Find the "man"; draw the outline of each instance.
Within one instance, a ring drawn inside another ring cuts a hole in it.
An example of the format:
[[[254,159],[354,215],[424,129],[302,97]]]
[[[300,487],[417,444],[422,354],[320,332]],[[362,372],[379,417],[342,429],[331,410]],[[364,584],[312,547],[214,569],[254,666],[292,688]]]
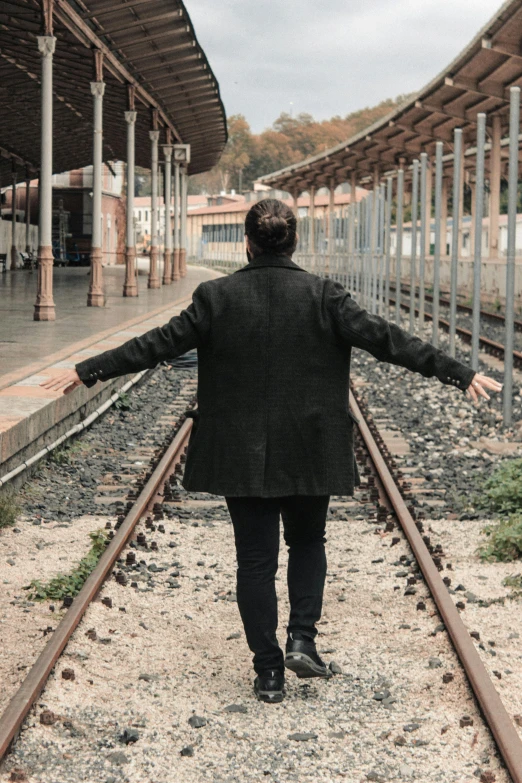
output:
[[[361,309],[340,284],[306,272],[291,260],[297,241],[295,214],[282,202],[269,198],[254,204],[245,220],[248,264],[232,275],[200,284],[193,294],[192,305],[165,325],[83,362],[41,385],[67,393],[83,382],[86,386],[157,365],[159,361],[172,359],[194,348],[198,348],[198,406],[188,448],[183,485],[187,490],[225,495],[233,524],[237,557],[237,600],[255,670],[254,690],[262,701],[279,702],[283,699],[285,666],[301,677],[327,677],[332,674],[315,649],[316,623],[320,620],[326,571],[325,528],[330,495],[351,495],[360,481],[353,453],[353,416],[347,408],[351,347],[363,348],[377,358],[456,386],[477,402],[477,394],[489,399],[485,389],[499,391],[502,386],[380,317]],[[275,579],[278,563],[280,513],[289,550],[288,585],[291,608],[284,656],[275,637],[278,622]]]

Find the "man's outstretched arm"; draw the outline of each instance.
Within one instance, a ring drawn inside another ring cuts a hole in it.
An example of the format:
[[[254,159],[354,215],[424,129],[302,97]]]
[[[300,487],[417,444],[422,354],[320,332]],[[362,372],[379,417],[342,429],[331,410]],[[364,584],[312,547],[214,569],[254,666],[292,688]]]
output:
[[[153,329],[138,337],[129,340],[116,348],[101,353],[77,364],[74,370],[67,370],[39,384],[45,388],[56,391],[63,390],[66,395],[82,384],[90,387],[98,381],[105,381],[124,375],[155,367],[160,362],[167,359],[173,359],[204,343],[208,336],[210,328],[210,316],[203,285],[201,283],[194,292],[191,305],[163,326]]]
[[[485,388],[500,392],[502,385],[492,378],[478,374],[471,368],[431,344],[411,335],[396,325],[379,316],[371,314],[357,304],[341,284],[328,280],[325,284],[325,295],[326,305],[340,337],[351,345],[365,350],[381,361],[398,365],[419,373],[426,377],[436,377],[444,384],[450,384],[468,393],[470,398],[477,402],[479,395],[489,399]]]

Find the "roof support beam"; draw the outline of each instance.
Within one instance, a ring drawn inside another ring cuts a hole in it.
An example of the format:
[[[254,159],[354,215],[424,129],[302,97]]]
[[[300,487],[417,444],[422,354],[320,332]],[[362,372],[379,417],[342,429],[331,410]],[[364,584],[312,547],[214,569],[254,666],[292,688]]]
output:
[[[55,0],[55,16],[77,37],[81,37],[97,48],[104,54],[105,64],[111,68],[111,72],[115,71],[129,84],[134,86],[137,94],[146,104],[159,111],[164,125],[170,128],[178,142],[182,141],[180,134],[156,101],[127,70],[115,55],[98,37],[73,9],[66,0]]]
[[[470,92],[492,98],[498,98],[504,101],[505,87],[500,83],[494,84],[486,89],[480,85],[483,83],[477,80],[461,77],[454,78],[452,77],[445,77],[444,82],[445,86],[450,86],[465,92]]]
[[[427,118],[416,123],[408,124],[404,122],[389,121],[390,126],[399,128],[405,131],[416,133],[433,141],[451,141],[452,137],[451,133],[440,133],[436,135],[433,133],[432,128],[438,126],[430,126],[430,128],[426,130],[418,127],[429,118]]]
[[[176,51],[194,48],[196,44],[194,40],[175,45],[170,45],[161,49],[151,50],[146,53],[139,55],[133,55],[128,58],[134,63],[157,56],[171,53]],[[153,43],[154,39],[149,42]]]

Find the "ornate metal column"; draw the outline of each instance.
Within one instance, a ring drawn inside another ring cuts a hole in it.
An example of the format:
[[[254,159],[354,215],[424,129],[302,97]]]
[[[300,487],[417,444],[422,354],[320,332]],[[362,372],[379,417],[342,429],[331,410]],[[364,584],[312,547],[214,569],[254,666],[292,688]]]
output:
[[[123,296],[128,297],[138,296],[138,291],[135,266],[136,256],[134,221],[135,155],[135,125],[137,113],[134,109],[134,87],[129,86],[129,110],[125,112],[125,120],[127,124],[127,183],[126,206],[126,241],[125,262],[126,266]]]
[[[174,152],[174,160],[177,165],[176,168],[176,201],[179,205],[179,230],[178,234],[179,240],[179,276],[183,278],[186,274],[186,255],[187,233],[187,198],[188,182],[187,169],[190,162],[190,144],[176,144],[173,146]],[[175,215],[177,215],[177,206],[175,203]]]
[[[25,249],[26,253],[31,253],[30,234],[30,227],[31,223],[30,220],[31,216],[30,193],[30,184],[31,180],[29,171],[27,168],[26,173],[26,187],[25,210]]]
[[[12,220],[11,243],[11,257],[10,270],[15,270],[17,267],[17,258],[16,235],[16,200],[17,178],[16,164],[13,159],[12,166]]]
[[[103,104],[103,98],[105,87],[103,77],[102,60],[103,56],[101,52],[95,50],[95,73],[96,81],[91,82],[91,92],[94,99],[93,144],[93,186],[92,211],[91,271],[90,282],[87,300],[87,306],[103,306],[105,301],[103,286],[102,259],[102,176]]]
[[[160,287],[160,282],[158,274],[158,197],[158,144],[160,132],[156,129],[149,131],[149,136],[151,140],[151,238],[150,265],[148,283],[148,288],[155,289]]]
[[[174,282],[178,281],[180,278],[180,216],[180,165],[176,161],[174,164],[174,220],[173,243],[173,271],[172,278]]]
[[[187,202],[188,180],[187,169],[185,165],[181,169],[181,196],[180,235],[180,276],[185,278],[187,271],[186,257],[187,253]]]
[[[48,34],[37,38],[39,51],[42,56],[41,87],[41,152],[40,175],[38,271],[37,294],[33,316],[34,320],[50,321],[55,319],[55,307],[53,299],[53,265],[52,240],[52,100],[53,54],[55,50],[56,39],[52,36],[52,27],[48,25]]]
[[[163,150],[165,161],[164,194],[165,218],[165,243],[164,260],[163,285],[171,284],[172,280],[172,267],[171,263],[172,251],[172,236],[170,214],[170,210],[172,198],[171,170],[172,166],[171,161],[173,148],[170,142],[170,133],[168,133],[168,143],[163,146]]]

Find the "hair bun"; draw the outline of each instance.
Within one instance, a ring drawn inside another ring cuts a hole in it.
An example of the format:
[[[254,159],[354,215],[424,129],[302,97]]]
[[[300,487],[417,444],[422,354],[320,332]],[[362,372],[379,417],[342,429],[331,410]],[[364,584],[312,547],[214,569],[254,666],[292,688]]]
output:
[[[245,232],[258,253],[264,250],[279,253],[294,252],[296,243],[296,217],[291,209],[281,201],[274,199],[265,199],[258,202],[251,207],[245,219]]]
[[[280,244],[285,242],[288,234],[288,223],[282,215],[267,214],[260,217],[259,222],[259,235],[263,237],[265,244],[271,247],[275,247]]]

